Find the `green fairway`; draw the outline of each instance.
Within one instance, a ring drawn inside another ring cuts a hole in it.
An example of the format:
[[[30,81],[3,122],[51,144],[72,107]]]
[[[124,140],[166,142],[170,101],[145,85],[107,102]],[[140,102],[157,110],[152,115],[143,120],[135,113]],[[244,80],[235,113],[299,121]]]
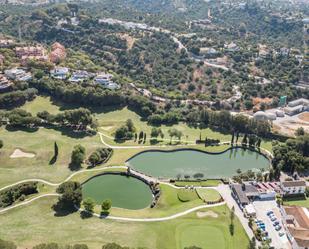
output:
[[[183,189],[179,189],[177,195],[179,200],[183,202],[191,201],[199,198],[198,195],[197,195],[195,190]]]
[[[218,249],[222,249],[226,248],[226,240],[225,240],[223,231],[216,227],[205,224],[206,225],[185,225],[183,229],[182,228],[178,228],[179,246],[180,244],[179,248],[183,248],[191,246],[196,246],[205,249],[211,249],[215,248]],[[200,239],[203,238],[202,240]]]
[[[42,178],[50,181],[59,182],[63,180],[72,173],[68,166],[70,162],[71,152],[75,145],[80,144],[86,148],[87,155],[97,148],[102,147],[102,144],[98,136],[94,136],[80,137],[69,134],[67,136],[65,132],[51,129],[40,128],[36,131],[9,131],[2,127],[0,130],[0,136],[4,143],[4,147],[1,149],[0,164],[0,187],[17,182],[18,181],[31,178]],[[16,148],[18,148],[26,152],[30,152],[35,154],[35,158],[9,158]],[[59,149],[59,153],[58,158],[55,164],[51,165],[49,163],[54,153],[54,143],[57,142]]]
[[[284,204],[285,205],[294,206],[292,205],[299,206],[309,208],[309,198],[305,198],[297,200],[292,200],[284,201],[283,205]]]
[[[199,197],[206,202],[216,202],[220,200],[221,198],[220,194],[216,190],[212,189],[207,189],[197,188],[196,190]]]
[[[248,239],[237,218],[235,220],[235,235],[231,236],[228,229],[229,221],[229,211],[227,207],[223,206],[201,210],[205,212],[210,210],[218,214],[217,218],[208,217],[198,218],[195,212],[180,218],[163,222],[125,222],[105,220],[99,219],[95,217],[86,219],[82,219],[78,212],[64,216],[56,217],[51,208],[52,204],[56,202],[56,198],[52,197],[38,200],[27,206],[21,207],[0,215],[0,222],[2,227],[1,236],[7,240],[15,241],[17,245],[23,248],[31,248],[33,245],[44,242],[54,242],[64,244],[86,243],[92,249],[101,248],[102,244],[110,242],[114,242],[124,246],[137,247],[146,247],[149,249],[169,249],[173,248],[182,249],[186,245],[204,245],[208,242],[212,248],[245,249],[248,244]],[[192,236],[191,230],[196,231],[200,227],[205,233]],[[220,236],[220,240],[216,243],[212,238]]]
[[[36,115],[38,112],[47,111],[52,114],[56,114],[60,112],[61,107],[57,105],[56,105],[52,102],[50,97],[41,96],[37,96],[33,101],[28,102],[21,107],[21,109],[23,109],[28,112],[29,112],[33,115]]]

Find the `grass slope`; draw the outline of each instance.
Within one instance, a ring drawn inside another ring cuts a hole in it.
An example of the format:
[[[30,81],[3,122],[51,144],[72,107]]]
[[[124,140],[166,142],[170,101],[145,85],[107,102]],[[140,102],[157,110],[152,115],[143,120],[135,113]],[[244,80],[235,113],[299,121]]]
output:
[[[1,231],[1,238],[16,242],[20,248],[29,248],[36,244],[44,242],[55,242],[64,244],[87,243],[91,249],[100,248],[104,243],[113,242],[132,247],[146,247],[150,249],[158,248],[163,249],[175,248],[180,249],[188,245],[203,245],[203,248],[230,249],[246,249],[248,244],[248,239],[241,225],[237,219],[235,221],[235,235],[231,236],[228,229],[229,221],[229,209],[225,206],[202,210],[205,211],[212,210],[218,214],[219,218],[204,217],[206,218],[197,218],[196,213],[193,213],[184,217],[169,221],[148,223],[122,222],[106,220],[102,220],[97,218],[81,219],[79,213],[75,213],[61,217],[56,217],[51,209],[52,204],[56,202],[56,198],[48,197],[45,199],[41,199],[34,202],[31,205],[22,207],[0,215],[0,224],[6,228]],[[218,241],[214,240],[213,238],[221,239]],[[193,235],[192,232],[198,232]]]
[[[206,202],[214,202],[219,201],[221,197],[219,193],[217,193],[219,192],[213,189],[203,189],[199,188],[195,190],[197,191],[197,193],[200,198]]]

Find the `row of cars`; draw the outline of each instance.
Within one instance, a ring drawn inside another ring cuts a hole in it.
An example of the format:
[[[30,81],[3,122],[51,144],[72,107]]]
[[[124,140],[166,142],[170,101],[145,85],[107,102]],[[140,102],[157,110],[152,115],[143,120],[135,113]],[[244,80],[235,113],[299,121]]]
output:
[[[255,222],[258,228],[262,231],[261,235],[263,236],[261,237],[263,241],[265,241],[269,240],[268,232],[266,231],[266,227],[264,222],[261,220],[256,219]]]
[[[280,224],[280,223],[277,219],[277,218],[274,213],[273,211],[269,211],[268,210],[267,215],[272,223],[275,229],[275,230],[279,232],[279,236],[281,237],[284,236],[285,233],[281,231],[280,231],[282,227]]]

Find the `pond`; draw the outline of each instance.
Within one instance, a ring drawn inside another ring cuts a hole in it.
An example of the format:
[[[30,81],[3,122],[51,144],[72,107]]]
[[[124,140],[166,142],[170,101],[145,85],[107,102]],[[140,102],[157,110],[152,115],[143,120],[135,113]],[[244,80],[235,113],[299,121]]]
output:
[[[237,169],[241,169],[243,172],[249,170],[257,170],[263,168],[268,169],[270,164],[268,159],[259,153],[257,152],[240,148],[235,148],[226,151],[220,154],[211,154],[195,150],[163,151],[147,151],[139,154],[127,161],[127,164],[133,168],[146,174],[156,177],[176,178],[179,173],[183,178],[185,174],[192,176],[197,173],[203,173],[205,178],[215,178],[230,177],[236,174]]]
[[[103,175],[100,175],[92,178],[82,185],[83,199],[88,197],[92,198],[96,203],[100,205],[104,199],[112,199],[112,206],[115,207],[130,209],[141,209],[150,206],[152,199],[152,193],[148,185],[141,181],[133,177],[129,177],[121,175],[107,174]]]

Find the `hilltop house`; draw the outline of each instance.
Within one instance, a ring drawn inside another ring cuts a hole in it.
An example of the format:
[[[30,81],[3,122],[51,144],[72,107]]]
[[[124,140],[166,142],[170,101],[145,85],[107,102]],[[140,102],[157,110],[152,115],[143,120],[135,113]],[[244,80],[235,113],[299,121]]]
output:
[[[0,75],[0,92],[7,91],[9,89],[13,86],[13,83],[6,78],[5,75],[1,74]]]
[[[51,76],[56,79],[65,80],[69,75],[69,69],[65,67],[55,67],[54,69],[50,71]]]
[[[77,82],[82,82],[86,80],[87,80],[93,76],[94,75],[86,71],[74,71],[71,76],[69,80],[70,82],[79,83]]]
[[[21,59],[21,63],[22,65],[26,65],[30,60],[41,61],[48,61],[48,57],[45,54],[45,49],[41,46],[26,46],[22,47],[16,47],[15,50],[16,56],[20,58]]]
[[[5,76],[9,79],[17,81],[28,81],[32,79],[31,73],[25,71],[25,70],[17,68],[12,68],[14,69],[5,70]]]
[[[50,57],[50,61],[54,63],[59,63],[65,59],[67,54],[66,55],[66,50],[64,46],[57,42],[51,46],[52,48],[52,50],[49,57]]]
[[[14,45],[14,41],[11,39],[5,39],[1,38],[3,39],[0,38],[0,48],[5,48],[10,47]]]
[[[225,46],[223,47],[229,52],[235,52],[240,50],[239,46],[233,42],[232,42],[228,44],[223,45]]]
[[[120,88],[120,85],[112,81],[113,76],[112,74],[104,73],[100,73],[95,77],[94,81],[99,84],[105,88],[112,90],[115,90]]]

